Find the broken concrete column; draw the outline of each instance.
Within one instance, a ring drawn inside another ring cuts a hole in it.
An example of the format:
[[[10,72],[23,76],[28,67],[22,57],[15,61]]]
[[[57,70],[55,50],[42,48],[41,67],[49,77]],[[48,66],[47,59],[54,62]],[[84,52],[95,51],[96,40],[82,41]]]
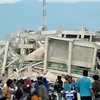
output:
[[[90,42],[92,42],[92,34],[90,37]]]
[[[47,58],[48,54],[48,47],[49,43],[48,38],[46,38],[46,42],[45,51],[44,64],[44,75],[47,71],[47,60],[48,56]]]
[[[9,76],[13,74],[13,69],[14,68],[10,67],[8,69],[8,77],[11,77]]]
[[[73,42],[69,42],[69,49],[68,62],[68,74],[71,75],[71,71],[72,59],[72,54]]]
[[[32,77],[32,67],[30,67],[32,66],[28,67],[28,77]]]
[[[6,65],[7,61],[8,51],[9,45],[9,41],[7,41],[5,47],[4,57],[3,61],[2,70],[2,74],[6,73],[5,72]]]

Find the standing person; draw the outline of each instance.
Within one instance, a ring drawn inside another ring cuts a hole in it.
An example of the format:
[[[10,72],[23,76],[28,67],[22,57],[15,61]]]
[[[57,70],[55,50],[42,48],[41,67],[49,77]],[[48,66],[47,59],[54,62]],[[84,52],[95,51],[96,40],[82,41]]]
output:
[[[63,89],[63,81],[61,80],[61,76],[57,76],[57,83],[59,83]]]
[[[2,95],[4,84],[1,79],[0,81],[0,95]]]
[[[61,80],[61,76],[57,76],[57,83],[56,81],[57,84],[55,86],[56,90],[57,88],[58,100],[61,100],[62,99],[61,92],[63,88],[63,81]]]
[[[34,85],[35,90],[39,91],[38,90],[38,82],[40,78],[38,76],[37,79]]]
[[[17,80],[15,79],[13,79],[13,86],[16,91],[17,89]]]
[[[32,84],[31,91],[32,94],[35,89],[34,87],[35,83],[34,80],[31,80]]]
[[[89,78],[87,78],[88,76],[88,71],[87,70],[83,70],[83,77],[78,80],[79,91],[80,93],[81,100],[92,100],[92,95],[93,97],[94,100],[95,100],[95,96],[92,88],[92,84]]]
[[[30,86],[32,85],[31,78],[29,77],[27,77],[25,81],[25,85],[26,84]]]
[[[18,88],[16,92],[15,91],[15,96],[17,100],[20,100],[21,96],[22,98],[23,92],[24,81],[25,80],[21,79],[20,80],[19,79],[17,83],[18,87]]]
[[[6,100],[11,100],[11,97],[12,93],[10,88],[13,86],[13,81],[10,79],[8,79],[6,83],[7,86],[4,88],[2,95],[6,97]]]
[[[68,79],[69,75],[65,75],[65,79],[64,86],[65,87],[68,82]]]
[[[42,81],[38,81],[38,85],[39,85],[38,89],[38,93],[39,97],[43,98],[41,99],[44,100],[49,100],[48,93],[46,87],[44,86]]]
[[[43,84],[46,88],[48,90],[50,85],[46,78],[43,78]]]
[[[6,97],[4,96],[2,96],[3,89],[4,83],[3,84],[2,80],[0,80],[0,100],[6,100]]]
[[[31,94],[31,92],[35,91],[31,89],[33,89],[32,84],[30,77],[27,77],[27,78],[24,83],[24,87],[23,88],[25,92]]]
[[[93,77],[94,81],[92,84],[95,97],[96,97],[96,100],[100,100],[100,87],[99,76],[98,75],[94,75]]]

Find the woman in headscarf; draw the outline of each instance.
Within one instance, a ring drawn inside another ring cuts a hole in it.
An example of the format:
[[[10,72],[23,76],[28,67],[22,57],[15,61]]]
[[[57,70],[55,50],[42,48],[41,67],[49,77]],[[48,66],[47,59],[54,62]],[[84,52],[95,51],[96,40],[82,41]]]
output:
[[[39,97],[43,98],[41,99],[44,100],[49,100],[48,93],[46,87],[44,86],[42,81],[38,81],[39,88],[38,89],[38,93]]]

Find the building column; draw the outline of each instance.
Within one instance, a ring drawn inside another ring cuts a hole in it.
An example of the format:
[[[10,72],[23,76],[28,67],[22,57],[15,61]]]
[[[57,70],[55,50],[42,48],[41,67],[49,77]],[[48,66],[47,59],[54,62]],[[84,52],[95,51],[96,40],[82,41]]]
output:
[[[23,40],[21,44],[22,44],[20,51],[20,55],[24,55],[24,42]]]
[[[71,40],[69,43],[69,49],[68,62],[68,75],[71,75],[71,67],[72,63],[71,65],[72,59],[72,54],[73,42]]]
[[[79,39],[79,36],[81,35],[77,35],[77,39]]]
[[[90,37],[90,42],[92,42],[92,34]]]
[[[96,62],[96,59],[97,49],[98,48],[94,47],[94,51],[93,58],[93,64],[91,68],[91,70],[94,70]]]
[[[5,47],[4,57],[3,61],[2,70],[2,74],[6,73],[5,72],[6,64],[7,63],[8,51],[9,45],[9,41],[7,41]]]
[[[48,51],[49,41],[47,36],[46,40],[45,49],[44,62],[44,75],[47,71],[47,65],[48,67],[47,61],[48,55]]]
[[[32,67],[30,65],[28,68],[28,77],[32,77]]]
[[[84,34],[82,34],[81,37],[81,39],[84,39]]]
[[[10,67],[8,69],[8,77],[11,77],[9,76],[13,74],[13,69],[14,68]]]
[[[66,38],[66,34],[64,34],[64,38]]]

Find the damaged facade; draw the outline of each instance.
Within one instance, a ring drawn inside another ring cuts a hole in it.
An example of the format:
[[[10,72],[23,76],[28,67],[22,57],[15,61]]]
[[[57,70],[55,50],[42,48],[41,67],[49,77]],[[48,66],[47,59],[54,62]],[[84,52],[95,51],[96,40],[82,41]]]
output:
[[[17,32],[19,33],[13,34],[9,34],[6,39],[6,41],[0,41],[0,55],[1,75],[5,74],[5,77],[10,78],[17,78],[27,76],[33,77],[34,76],[33,74],[34,72],[38,72],[42,74],[46,74],[49,72],[60,74],[67,74],[71,75],[75,77],[79,77],[82,75],[82,71],[83,69],[87,69],[89,70],[89,74],[90,76],[94,74],[94,72],[97,73],[99,73],[99,69],[100,63],[99,58],[100,60],[100,53],[99,55],[100,49],[100,44],[99,46],[100,40],[100,35],[98,30],[98,32],[88,31],[84,26],[81,31],[76,30],[74,31],[70,30],[66,30],[62,28],[61,28],[58,30],[44,31],[40,30],[36,32],[31,30],[29,31],[25,30]]]

